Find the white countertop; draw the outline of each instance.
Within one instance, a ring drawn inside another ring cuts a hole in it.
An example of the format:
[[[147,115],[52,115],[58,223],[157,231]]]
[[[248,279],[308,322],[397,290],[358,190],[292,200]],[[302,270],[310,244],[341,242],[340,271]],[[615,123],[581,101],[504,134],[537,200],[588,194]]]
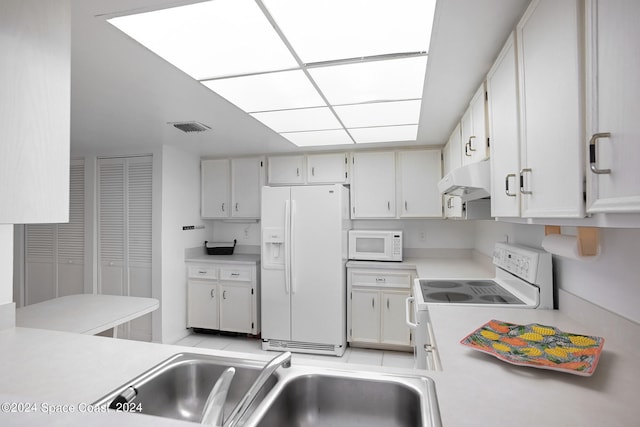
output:
[[[435,381],[442,421],[445,427],[472,426],[513,427],[549,425],[566,426],[636,426],[640,417],[640,406],[636,403],[640,385],[640,349],[631,352],[609,336],[620,335],[594,324],[580,323],[558,311],[487,307],[433,306],[431,311],[436,343],[443,369],[439,372],[417,371],[411,372],[432,377]],[[163,360],[179,352],[234,355],[224,351],[156,344],[17,327],[0,332],[0,400],[7,402],[29,402],[66,403],[77,408],[80,403],[90,403]],[[475,351],[459,344],[461,339],[492,318],[514,323],[541,323],[555,326],[565,331],[605,337],[604,349],[596,371],[590,378],[560,372],[510,365],[486,354]],[[48,415],[41,412],[36,414],[0,414],[1,425],[112,425],[116,416],[118,425],[194,425],[135,414],[96,414],[87,416],[69,415]],[[406,260],[417,269],[419,275],[432,277],[457,274],[461,277],[485,277],[490,270],[472,260],[437,260]],[[258,359],[260,355],[236,355]],[[370,368],[377,371],[388,368]]]
[[[259,264],[261,259],[259,254],[244,254],[222,255],[209,255],[203,254],[201,255],[189,257],[185,259],[186,262],[211,263],[245,264],[254,265]]]
[[[159,300],[151,298],[90,294],[76,294],[56,298],[16,309],[16,325],[20,327],[26,327],[70,332],[93,335],[107,330],[156,310],[159,306]]]

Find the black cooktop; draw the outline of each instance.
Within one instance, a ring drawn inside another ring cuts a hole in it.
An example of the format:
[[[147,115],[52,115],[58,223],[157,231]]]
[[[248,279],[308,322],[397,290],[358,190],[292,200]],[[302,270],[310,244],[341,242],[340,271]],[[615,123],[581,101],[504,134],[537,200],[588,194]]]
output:
[[[492,280],[437,280],[419,279],[421,289],[425,302],[445,303],[494,304],[523,304],[523,302],[505,289],[499,284]]]

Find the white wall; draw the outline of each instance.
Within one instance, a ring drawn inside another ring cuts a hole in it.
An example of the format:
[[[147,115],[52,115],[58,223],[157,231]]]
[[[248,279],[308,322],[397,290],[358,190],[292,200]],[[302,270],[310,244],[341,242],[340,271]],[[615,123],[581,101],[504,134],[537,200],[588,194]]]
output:
[[[164,146],[162,153],[162,216],[161,263],[162,267],[161,278],[162,287],[161,294],[162,334],[161,339],[162,343],[173,343],[190,333],[186,328],[186,282],[185,249],[201,245],[211,233],[210,224],[204,229],[183,231],[181,226],[206,224],[200,219],[200,156],[169,146]]]
[[[593,261],[579,261],[553,256],[555,286],[635,322],[640,324],[640,241],[640,229],[604,229],[600,230],[601,242],[601,255]],[[544,237],[544,227],[539,225],[524,225],[482,221],[476,223],[476,236],[475,249],[487,255],[491,255],[493,242],[504,241],[507,234],[510,242],[523,244],[539,248]],[[575,230],[570,227],[563,227],[561,231],[565,234],[575,234]]]

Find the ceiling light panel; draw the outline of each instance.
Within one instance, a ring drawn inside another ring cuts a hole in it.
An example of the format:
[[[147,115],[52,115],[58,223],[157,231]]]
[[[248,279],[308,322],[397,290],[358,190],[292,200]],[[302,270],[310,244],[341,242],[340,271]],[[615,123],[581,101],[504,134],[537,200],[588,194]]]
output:
[[[321,107],[319,108],[313,108],[273,111],[258,113],[253,113],[252,116],[277,132],[289,132],[319,130],[336,129],[342,129],[342,126],[328,107]]]
[[[414,99],[421,99],[425,76],[427,56],[354,63],[341,65],[312,68],[308,70],[317,85],[332,105],[349,104],[367,102]]]
[[[202,83],[246,112],[258,112],[278,110],[327,106],[303,72],[298,70],[254,75],[206,81]]]
[[[410,100],[408,101],[384,102],[380,103],[358,104],[333,107],[337,114],[347,128],[396,125],[418,124],[419,120],[421,100]]]
[[[216,77],[286,69],[297,67],[297,63],[254,0],[216,0],[109,19],[109,22],[158,55],[196,79],[202,79]]]
[[[325,146],[336,145],[353,144],[353,140],[349,136],[345,130],[323,130],[319,131],[283,133],[281,135],[296,145],[301,147],[310,146]]]
[[[418,125],[410,125],[406,126],[395,126],[349,129],[349,131],[356,143],[368,143],[391,142],[416,141],[417,137]]]
[[[261,0],[303,62],[307,63],[394,53],[424,51],[428,50],[436,0],[323,0]]]

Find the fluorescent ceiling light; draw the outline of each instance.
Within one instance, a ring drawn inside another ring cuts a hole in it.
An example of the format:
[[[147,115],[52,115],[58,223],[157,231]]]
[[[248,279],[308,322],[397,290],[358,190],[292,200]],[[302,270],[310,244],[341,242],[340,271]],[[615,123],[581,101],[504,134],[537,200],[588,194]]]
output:
[[[347,128],[379,126],[417,124],[419,120],[421,100],[411,100],[407,101],[402,101],[362,104],[339,106],[333,107],[340,119]]]
[[[196,79],[287,69],[297,67],[297,63],[254,0],[216,0],[109,19],[109,22],[152,51]]]
[[[426,56],[415,57],[348,64],[315,68],[309,69],[310,74],[330,103],[334,105],[379,101],[420,99],[422,95],[427,60]]]
[[[326,104],[301,69],[281,72],[246,76],[223,79],[204,81],[202,83],[246,112],[254,112],[326,106]]]
[[[277,132],[289,132],[319,130],[336,129],[342,129],[342,126],[328,107],[322,107],[318,108],[313,108],[273,111],[250,114],[255,118]]]
[[[435,4],[435,0],[323,0],[319,1],[303,0],[263,0],[264,4],[296,52],[304,63],[378,55],[391,53],[427,51],[429,46]]]
[[[340,129],[338,130],[327,130],[303,132],[280,133],[282,136],[298,146],[327,146],[334,145],[353,144],[353,142],[345,130]]]
[[[418,125],[410,125],[406,126],[395,126],[349,129],[349,132],[357,143],[366,143],[411,141],[415,141],[417,137]]]

